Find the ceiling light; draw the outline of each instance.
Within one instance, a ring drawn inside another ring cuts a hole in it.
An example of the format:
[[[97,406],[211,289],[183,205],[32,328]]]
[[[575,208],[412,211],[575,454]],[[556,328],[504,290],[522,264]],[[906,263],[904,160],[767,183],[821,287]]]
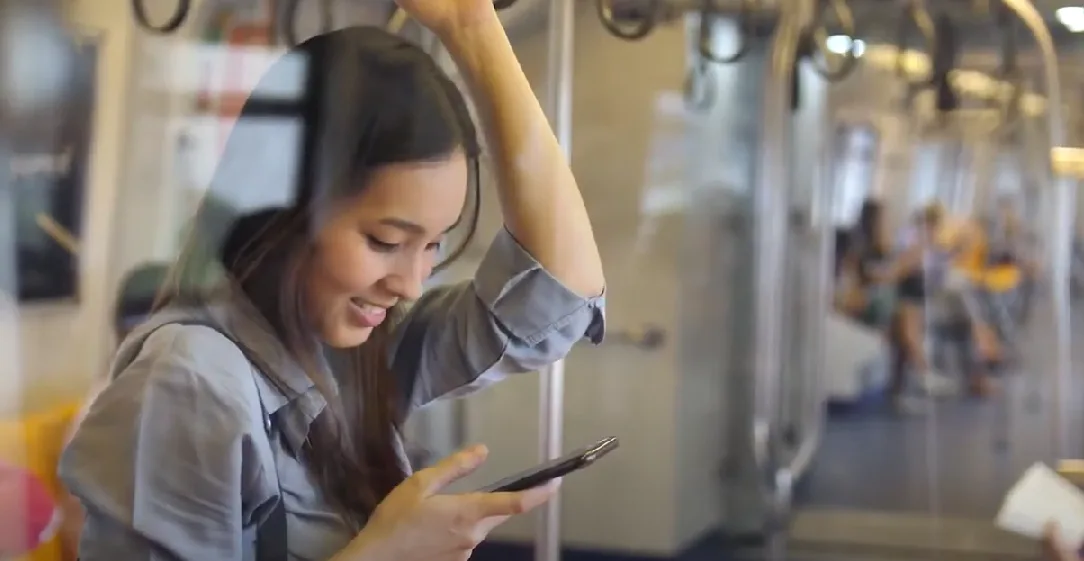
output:
[[[834,35],[829,37],[826,42],[826,46],[829,51],[838,55],[845,55],[850,49],[853,41],[854,55],[860,58],[865,51],[866,44],[860,39],[854,40],[846,35]]]
[[[1084,7],[1078,6],[1072,7],[1063,7],[1056,10],[1055,15],[1057,20],[1071,32],[1077,33],[1084,32]]]

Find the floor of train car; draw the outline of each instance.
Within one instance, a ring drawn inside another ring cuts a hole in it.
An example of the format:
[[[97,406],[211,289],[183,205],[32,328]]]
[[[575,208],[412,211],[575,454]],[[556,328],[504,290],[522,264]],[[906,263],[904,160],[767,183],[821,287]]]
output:
[[[997,401],[962,400],[939,402],[930,416],[902,417],[890,413],[881,403],[869,403],[856,407],[834,408],[817,460],[795,496],[800,508],[791,527],[791,561],[813,561],[923,559],[930,550],[948,551],[956,559],[1022,559],[1035,549],[1031,544],[996,531],[991,522],[1009,485],[1037,456],[1045,444],[1035,442],[1034,435],[1046,435],[1044,411],[1031,410],[1027,392],[1018,400],[1008,445],[998,446]],[[717,536],[710,536],[677,558],[681,561],[736,561],[764,558],[757,550],[743,550]],[[529,547],[485,543],[472,558],[477,561],[526,561],[534,558]],[[564,556],[565,561],[640,561],[628,555],[569,550]]]
[[[1012,377],[999,380],[1002,399],[955,398],[935,402],[928,415],[907,417],[893,414],[882,399],[846,407],[833,407],[818,456],[796,493],[797,511],[790,527],[788,561],[897,561],[934,558],[967,561],[1017,560],[1034,558],[1035,543],[998,531],[992,522],[1008,487],[1034,462],[1051,458],[1051,392],[1039,392],[1034,372],[1049,371],[1053,366],[1046,351],[1035,351],[1025,361],[1031,366]],[[765,558],[759,550],[743,549],[712,535],[677,558],[681,561],[748,561]],[[478,561],[526,561],[534,558],[529,547],[485,543],[472,558]],[[567,550],[564,561],[640,561],[627,555]],[[1073,342],[1078,350],[1084,347],[1084,333],[1078,332]]]

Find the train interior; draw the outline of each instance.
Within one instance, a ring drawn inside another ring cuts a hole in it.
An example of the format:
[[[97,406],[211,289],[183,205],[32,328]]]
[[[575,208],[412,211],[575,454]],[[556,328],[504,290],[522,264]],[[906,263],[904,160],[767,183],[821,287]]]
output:
[[[1005,530],[997,521],[1008,492],[1032,466],[1084,458],[1080,296],[1084,281],[1083,230],[1076,191],[1084,166],[1084,6],[1068,0],[516,0],[501,11],[518,56],[572,162],[606,266],[608,333],[602,345],[582,344],[562,363],[462,399],[435,403],[410,419],[408,435],[416,468],[477,441],[490,447],[490,459],[461,486],[472,489],[539,463],[541,450],[570,450],[616,435],[621,448],[566,479],[554,510],[512,519],[474,552],[479,561],[784,560],[1025,560],[1039,557],[1036,539]],[[0,435],[0,459],[31,466],[56,493],[55,461],[70,414],[104,373],[116,343],[113,328],[128,300],[154,294],[155,270],[175,257],[244,93],[287,42],[346,25],[387,25],[398,17],[386,0],[134,0],[3,0],[0,6],[0,86],[10,115],[0,145],[8,170],[0,180],[0,356]],[[433,285],[469,279],[501,222],[490,170],[484,168],[479,233],[463,257],[431,279]],[[258,128],[271,150],[291,151],[291,117],[270,115]],[[74,561],[56,537],[24,554],[29,561]],[[429,50],[457,78],[438,41],[413,24],[394,24]],[[152,29],[177,14],[175,29]]]

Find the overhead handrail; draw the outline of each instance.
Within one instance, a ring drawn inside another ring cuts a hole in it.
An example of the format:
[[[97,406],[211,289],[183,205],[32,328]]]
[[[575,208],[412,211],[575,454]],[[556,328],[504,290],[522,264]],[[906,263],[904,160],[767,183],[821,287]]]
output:
[[[185,22],[191,10],[191,0],[179,0],[173,13],[170,17],[164,24],[158,25],[152,24],[145,5],[146,0],[131,0],[134,19],[139,27],[146,31],[161,35],[171,34],[177,31]]]
[[[932,53],[937,41],[935,25],[922,0],[904,0],[902,12],[898,22],[896,42],[897,51],[896,58],[896,73],[898,78],[905,81],[910,91],[929,84],[931,80],[930,76],[916,82],[912,81],[906,64],[910,33],[912,26],[918,30],[922,36],[928,51]]]
[[[299,13],[300,0],[285,0],[283,16],[278,20],[282,22],[282,35],[287,45],[291,47],[298,45],[297,21]],[[320,14],[321,28],[319,34],[328,33],[334,29],[334,18],[331,4],[331,0],[320,0]]]
[[[838,82],[850,75],[856,67],[858,60],[856,22],[852,11],[845,0],[818,0],[816,4],[817,8],[814,14],[813,19],[803,39],[805,43],[804,47],[812,66],[817,73],[829,82]],[[832,55],[827,48],[829,33],[824,19],[825,14],[830,11],[834,14],[844,36],[850,39],[846,51],[838,55],[842,59],[838,67],[834,69],[830,68],[827,62]],[[821,51],[824,64],[819,63],[814,55],[815,50]]]
[[[1017,27],[1014,15],[1010,9],[999,2],[993,9],[994,20],[1000,37],[1000,61],[994,76],[1007,85],[1007,95],[994,96],[994,100],[1001,112],[1001,131],[1008,132],[1014,131],[1021,115],[1021,104],[1025,89],[1018,59]]]
[[[944,113],[958,109],[960,104],[960,99],[950,79],[950,73],[956,69],[959,50],[958,39],[955,25],[947,14],[941,13],[934,19],[935,39],[933,44],[934,48],[930,55],[930,84],[936,93],[936,108],[939,112]]]
[[[738,36],[739,44],[733,53],[728,56],[719,56],[715,51],[712,45],[712,25],[720,16],[713,0],[703,0],[700,15],[698,38],[698,52],[702,58],[713,63],[726,64],[737,62],[749,51],[751,37],[753,30],[752,12],[756,4],[756,0],[742,0],[737,17]]]
[[[646,8],[646,13],[640,15],[640,20],[629,26],[619,24],[613,13],[613,0],[596,0],[596,13],[604,28],[612,35],[623,40],[632,41],[644,38],[653,30],[659,18],[661,7],[661,0],[647,0],[644,4]]]
[[[994,9],[995,23],[1001,40],[1000,45],[1000,59],[997,76],[1003,79],[1013,79],[1019,72],[1017,34],[1017,28],[1014,15],[1009,8],[1000,3]]]

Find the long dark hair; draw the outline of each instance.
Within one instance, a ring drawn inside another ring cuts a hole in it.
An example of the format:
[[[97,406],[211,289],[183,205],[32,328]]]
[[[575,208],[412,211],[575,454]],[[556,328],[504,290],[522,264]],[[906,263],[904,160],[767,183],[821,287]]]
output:
[[[374,330],[366,343],[349,350],[349,367],[332,373],[332,380],[318,367],[320,348],[314,343],[299,300],[301,272],[311,255],[312,236],[324,214],[338,201],[357,194],[375,168],[392,163],[438,160],[462,149],[470,161],[472,186],[465,215],[460,219],[460,243],[443,264],[457,257],[469,244],[478,220],[479,144],[467,103],[457,87],[425,52],[403,39],[376,28],[352,27],[317,36],[293,48],[271,66],[244,104],[181,257],[158,307],[183,300],[207,303],[217,266],[228,284],[241,288],[329,403],[311,426],[303,455],[325,498],[359,528],[379,502],[406,477],[395,440],[404,420],[404,396],[390,370],[387,352],[393,327],[403,314],[393,308],[388,320]],[[236,206],[276,190],[274,183],[290,173],[269,170],[291,155],[296,159],[293,184],[278,190],[287,195],[259,209],[236,210]],[[268,154],[271,136],[285,136],[295,129],[298,151],[287,154]],[[275,111],[288,128],[291,117],[304,126],[270,131],[259,128]]]
[[[868,199],[863,202],[855,228],[854,234],[855,238],[853,248],[858,251],[869,249],[884,250],[883,244],[885,243],[882,233],[884,214],[884,208],[881,202],[872,199]]]

